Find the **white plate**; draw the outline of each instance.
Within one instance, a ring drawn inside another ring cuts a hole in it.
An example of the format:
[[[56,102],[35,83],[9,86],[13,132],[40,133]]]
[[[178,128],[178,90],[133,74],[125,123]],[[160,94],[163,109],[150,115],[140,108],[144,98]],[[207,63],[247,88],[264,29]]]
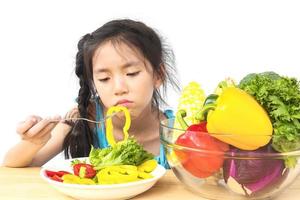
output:
[[[70,196],[77,199],[88,200],[113,200],[128,199],[133,197],[139,194],[144,192],[152,187],[166,172],[165,168],[160,165],[158,165],[156,169],[152,172],[153,178],[132,182],[119,184],[101,185],[91,185],[69,184],[63,183],[56,181],[52,180],[46,176],[45,170],[50,170],[57,171],[61,170],[68,171],[73,173],[71,166],[71,160],[75,159],[70,159],[62,162],[56,166],[43,167],[40,172],[41,177],[47,182],[59,191],[66,195]],[[78,158],[81,160],[87,159],[89,158]]]

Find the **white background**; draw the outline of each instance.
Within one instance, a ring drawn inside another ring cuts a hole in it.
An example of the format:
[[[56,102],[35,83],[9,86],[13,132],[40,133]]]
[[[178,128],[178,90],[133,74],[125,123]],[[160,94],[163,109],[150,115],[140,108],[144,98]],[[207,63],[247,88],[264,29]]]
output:
[[[5,3],[1,0],[0,7],[0,122],[0,161],[9,147],[16,143],[19,139],[15,131],[16,124],[31,114],[37,114],[44,117],[58,114],[63,115],[74,105],[74,99],[77,95],[78,83],[73,70],[74,66],[77,43],[81,36],[94,30],[109,20],[117,18],[130,18],[142,21],[154,28],[162,35],[173,48],[177,59],[177,66],[182,86],[192,80],[198,81],[207,93],[211,92],[219,81],[229,76],[239,80],[248,73],[272,70],[283,75],[294,76],[300,79],[300,4],[296,1],[267,1],[261,0],[243,1],[239,0],[215,1],[181,1],[177,4],[174,0],[126,1],[91,1],[87,0],[77,1],[20,1],[10,0]],[[171,93],[168,100],[171,106],[176,107],[176,95]]]

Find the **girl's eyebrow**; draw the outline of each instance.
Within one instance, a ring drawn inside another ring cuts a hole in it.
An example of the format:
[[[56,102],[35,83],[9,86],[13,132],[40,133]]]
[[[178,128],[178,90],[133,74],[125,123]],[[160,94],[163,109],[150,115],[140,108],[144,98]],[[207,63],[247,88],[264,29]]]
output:
[[[131,61],[129,62],[128,62],[120,66],[122,69],[138,65],[140,62],[141,61]],[[104,68],[97,69],[95,72],[95,74],[103,72],[106,72],[111,71],[107,68],[103,67]]]

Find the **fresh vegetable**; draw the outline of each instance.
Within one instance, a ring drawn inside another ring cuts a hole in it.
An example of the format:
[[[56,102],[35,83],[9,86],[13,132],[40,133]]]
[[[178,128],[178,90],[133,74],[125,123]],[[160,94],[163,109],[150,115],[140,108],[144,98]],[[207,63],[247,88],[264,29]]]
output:
[[[203,89],[201,88],[200,84],[194,81],[190,82],[184,87],[178,100],[177,112],[176,115],[178,115],[180,110],[185,110],[186,114],[185,119],[186,123],[190,124],[194,124],[199,122],[199,121],[195,119],[195,114],[199,112],[201,109],[203,105],[203,103],[205,99],[205,93]],[[174,120],[174,125],[171,125],[176,129],[174,129],[172,138],[172,142],[175,142],[178,137],[183,133],[181,129],[183,129],[182,128],[176,117]],[[176,154],[172,150],[171,152],[167,154],[168,160],[174,163],[178,162]]]
[[[230,189],[235,192],[240,194],[247,195],[253,195],[258,192],[262,192],[270,187],[278,187],[285,178],[288,172],[285,168],[284,161],[275,157],[274,158],[266,159],[263,154],[277,153],[272,149],[271,145],[267,145],[258,149],[254,151],[250,151],[240,150],[236,148],[232,147],[228,153],[231,153],[231,156],[237,158],[227,159],[225,160],[223,169],[224,179]]]
[[[121,165],[117,166],[109,166],[102,169],[97,173],[97,177],[99,184],[113,184],[129,182],[136,181],[143,179],[153,178],[152,177],[152,175],[138,170],[138,167],[131,165]]]
[[[57,171],[45,170],[45,172],[47,176],[48,177],[53,180],[60,182],[63,182],[62,177],[62,176],[66,174],[70,174],[70,172],[64,171]]]
[[[113,106],[109,108],[107,112],[107,116],[109,116],[116,112],[123,111],[125,116],[125,123],[123,129],[124,137],[123,141],[126,141],[128,138],[128,131],[130,127],[131,123],[130,113],[129,112],[127,108],[123,106],[119,106],[119,105],[117,106]],[[106,135],[108,143],[113,147],[117,144],[114,138],[113,133],[113,129],[112,118],[108,118],[106,122]]]
[[[52,171],[46,171],[47,176],[53,179],[64,183],[79,184],[114,184],[135,181],[152,178],[151,172],[157,167],[157,163],[152,154],[144,150],[142,146],[137,143],[135,139],[128,136],[128,131],[130,127],[130,115],[128,109],[122,106],[116,106],[109,108],[107,115],[111,115],[115,112],[124,111],[126,120],[123,128],[124,136],[124,140],[122,141],[116,142],[113,136],[113,128],[111,119],[108,120],[107,125],[106,136],[110,145],[108,148],[100,149],[95,149],[92,145],[89,157],[89,163],[84,160],[75,159],[71,163],[74,174],[67,172],[62,173],[63,171],[56,172]]]
[[[111,115],[115,112],[123,111],[125,115],[125,124],[123,129],[124,135],[124,140],[122,141],[116,142],[113,135],[113,128],[111,118],[108,119],[107,122],[106,136],[107,136],[110,147],[102,149],[96,149],[92,147],[89,155],[90,163],[94,166],[96,170],[109,166],[122,165],[133,165],[137,166],[148,160],[153,159],[154,155],[144,150],[142,146],[138,144],[134,138],[128,138],[128,129],[129,131],[131,121],[129,112],[127,108],[122,106],[116,106],[108,108],[107,115]]]
[[[179,136],[175,143],[180,146],[192,148],[199,149],[199,152],[195,151],[188,150],[182,149],[175,149],[175,153],[185,169],[195,176],[202,178],[208,177],[212,175],[216,172],[222,167],[224,158],[223,157],[223,153],[229,149],[229,146],[213,137],[208,134],[206,128],[206,122],[202,122],[198,124],[194,124],[188,127],[183,118],[185,116],[185,112],[182,110],[178,112],[177,118],[179,122],[186,131],[185,133]]]
[[[138,171],[143,172],[149,173],[153,171],[157,166],[158,164],[156,160],[152,159],[153,160],[148,160],[143,163],[142,164],[138,166]]]
[[[205,99],[205,94],[199,83],[193,81],[183,88],[181,95],[178,101],[178,105],[177,110],[185,110],[186,114],[185,121],[189,124],[194,124],[198,122],[195,118],[195,114],[199,112],[201,110],[203,103]],[[178,122],[176,118],[174,127],[177,128],[181,128],[181,126]]]
[[[133,165],[137,166],[141,164],[146,161],[154,158],[154,155],[144,150],[142,146],[137,143],[135,139],[131,138],[127,139],[129,140],[118,142],[114,147],[110,147],[102,149],[96,149],[92,147],[91,152],[90,150],[89,158],[92,165],[95,166],[95,169],[100,169],[107,166],[122,165]]]
[[[288,152],[298,150],[300,149],[300,82],[294,78],[284,77],[272,72],[264,72],[262,73],[254,74],[249,74],[240,81],[239,87],[255,98],[266,110],[271,119],[274,130],[272,144],[273,148],[280,152]],[[296,159],[286,159],[286,166],[293,167],[296,163]]]
[[[143,174],[145,172],[138,172],[136,166],[143,165],[144,162],[154,159],[154,155],[144,150],[142,146],[138,144],[134,138],[129,138],[128,131],[130,127],[131,121],[129,112],[127,108],[122,106],[115,106],[109,108],[106,115],[111,115],[115,112],[123,111],[125,115],[125,124],[123,128],[124,137],[123,141],[116,142],[113,135],[113,126],[111,118],[108,119],[106,123],[106,135],[108,142],[111,145],[107,148],[101,149],[96,149],[92,147],[89,156],[90,163],[93,165],[95,170],[98,170],[97,177],[99,183],[104,184],[108,184],[128,182],[151,176]],[[149,170],[152,171],[153,169]]]
[[[52,177],[52,176],[56,175],[60,177],[61,177],[65,174],[70,174],[70,172],[64,171],[60,170],[62,171],[56,171],[46,170],[45,172],[48,177]]]
[[[59,181],[64,183],[77,184],[89,184],[87,185],[96,184],[114,184],[123,183],[142,180],[154,177],[150,174],[156,167],[158,163],[154,160],[149,160],[145,162],[138,166],[130,165],[123,165],[107,166],[102,168],[98,170],[96,175],[96,171],[93,171],[93,175],[87,176],[89,175],[85,173],[94,166],[84,163],[80,162],[78,163],[79,160],[75,160],[73,167],[74,174],[67,173],[62,176]],[[84,171],[83,169],[89,169]]]
[[[67,174],[63,176],[62,177],[63,183],[75,184],[79,184],[92,185],[97,184],[93,180],[89,178],[85,178],[77,176],[73,174]]]
[[[99,181],[100,184],[114,184],[119,183],[130,182],[138,180],[138,173],[137,168],[138,167],[132,166],[136,168],[129,167],[122,165],[118,166],[109,166],[102,169],[97,173],[97,177]]]
[[[238,88],[234,87],[228,87],[223,89],[222,93],[218,96],[214,95],[214,100],[209,101],[202,109],[200,113],[199,112],[196,118],[203,121],[207,112],[207,131],[213,136],[224,142],[244,150],[254,150],[269,143],[273,130],[272,125],[267,113],[259,103],[250,95]]]
[[[96,174],[96,170],[94,170],[92,165],[83,163],[79,163],[74,165],[73,164],[73,168],[74,174],[82,178],[93,178]]]
[[[94,170],[92,165],[84,163],[84,162],[77,159],[72,162],[74,175],[66,171],[54,171],[46,170],[45,172],[47,176],[53,180],[65,183],[74,184],[84,184],[88,185],[97,184],[112,184],[123,183],[142,180],[154,177],[150,173],[156,168],[157,164],[156,160],[149,160],[145,162],[138,166],[130,165],[123,165],[107,166],[100,169],[96,171]]]

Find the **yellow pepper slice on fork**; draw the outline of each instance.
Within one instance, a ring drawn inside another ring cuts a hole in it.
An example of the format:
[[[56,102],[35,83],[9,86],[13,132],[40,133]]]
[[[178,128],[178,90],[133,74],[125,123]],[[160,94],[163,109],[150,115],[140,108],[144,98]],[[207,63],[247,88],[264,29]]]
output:
[[[109,116],[113,114],[113,113],[120,112],[120,111],[124,112],[125,118],[125,123],[123,129],[124,136],[124,140],[127,140],[129,136],[128,131],[130,127],[131,123],[131,119],[129,111],[126,107],[118,105],[119,106],[113,106],[109,108],[106,115]],[[114,146],[116,145],[116,141],[115,141],[113,133],[113,129],[112,118],[108,118],[106,122],[106,134],[107,140],[109,144],[109,145]]]

